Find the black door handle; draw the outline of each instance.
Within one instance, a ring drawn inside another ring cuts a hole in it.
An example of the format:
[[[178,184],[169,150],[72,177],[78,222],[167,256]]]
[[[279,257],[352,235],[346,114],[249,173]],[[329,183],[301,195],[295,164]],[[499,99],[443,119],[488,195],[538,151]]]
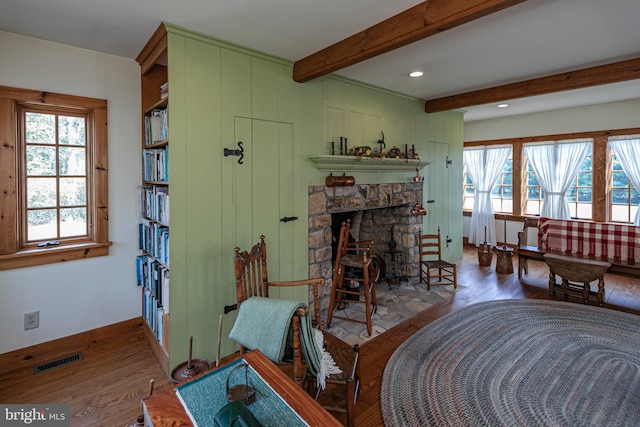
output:
[[[284,217],[280,219],[280,221],[286,223],[292,221],[294,221],[298,219],[298,217],[294,216],[292,217]]]

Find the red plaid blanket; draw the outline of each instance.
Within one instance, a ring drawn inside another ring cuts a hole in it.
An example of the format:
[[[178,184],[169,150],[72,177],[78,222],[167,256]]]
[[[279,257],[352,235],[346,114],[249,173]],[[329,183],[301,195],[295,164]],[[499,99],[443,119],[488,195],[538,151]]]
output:
[[[560,220],[541,217],[538,222],[538,248],[546,252],[551,251],[574,254],[581,256],[606,259],[633,264],[640,263],[640,227],[629,225],[576,220]]]

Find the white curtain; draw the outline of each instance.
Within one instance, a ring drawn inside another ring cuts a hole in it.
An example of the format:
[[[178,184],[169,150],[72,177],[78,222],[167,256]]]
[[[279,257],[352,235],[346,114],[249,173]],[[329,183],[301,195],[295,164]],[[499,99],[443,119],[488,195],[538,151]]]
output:
[[[592,139],[580,139],[578,140],[567,140],[529,144],[524,145],[524,150],[530,164],[541,186],[545,193],[540,216],[559,219],[571,219],[569,206],[565,194],[575,178],[592,143]]]
[[[464,161],[469,175],[474,185],[475,195],[469,231],[469,242],[478,246],[485,241],[493,246],[497,245],[495,226],[491,196],[491,191],[502,170],[511,150],[511,146],[479,146],[481,147],[468,148],[464,149]]]
[[[628,177],[631,183],[636,190],[640,192],[640,135],[631,135],[633,136],[617,137],[611,137],[609,141],[612,151],[617,158]],[[640,224],[640,206],[634,220],[634,225],[639,226]]]

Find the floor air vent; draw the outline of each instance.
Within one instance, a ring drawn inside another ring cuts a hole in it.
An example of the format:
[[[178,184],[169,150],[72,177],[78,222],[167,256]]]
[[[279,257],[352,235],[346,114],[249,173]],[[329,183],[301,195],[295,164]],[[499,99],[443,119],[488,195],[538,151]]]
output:
[[[78,361],[82,360],[82,353],[81,352],[66,356],[59,359],[48,362],[35,366],[33,373],[36,374],[40,373],[62,366]]]

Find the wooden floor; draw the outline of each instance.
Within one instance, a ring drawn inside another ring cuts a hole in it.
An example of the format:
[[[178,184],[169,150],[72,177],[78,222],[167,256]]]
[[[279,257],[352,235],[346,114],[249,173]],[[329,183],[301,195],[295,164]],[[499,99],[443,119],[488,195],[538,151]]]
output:
[[[34,375],[30,369],[20,369],[0,376],[0,403],[69,403],[71,410],[71,426],[125,426],[140,414],[140,401],[147,393],[150,378],[155,380],[155,391],[173,386],[156,361],[141,333],[125,336],[108,346],[96,346],[84,352],[82,361]],[[455,295],[397,326],[389,332],[366,343],[361,348],[361,392],[356,405],[356,426],[382,426],[379,394],[382,375],[386,362],[397,346],[414,333],[436,319],[467,305],[487,300],[531,298],[565,300],[564,296],[551,297],[548,292],[548,269],[542,262],[529,261],[529,274],[519,282],[517,275],[517,259],[514,258],[514,274],[496,274],[495,269],[495,256],[492,267],[479,267],[475,247],[465,247],[464,261],[458,265],[458,282],[462,288]],[[606,308],[640,314],[640,279],[606,274]],[[570,297],[570,301],[580,304],[580,298]],[[336,416],[344,422],[344,417]]]

